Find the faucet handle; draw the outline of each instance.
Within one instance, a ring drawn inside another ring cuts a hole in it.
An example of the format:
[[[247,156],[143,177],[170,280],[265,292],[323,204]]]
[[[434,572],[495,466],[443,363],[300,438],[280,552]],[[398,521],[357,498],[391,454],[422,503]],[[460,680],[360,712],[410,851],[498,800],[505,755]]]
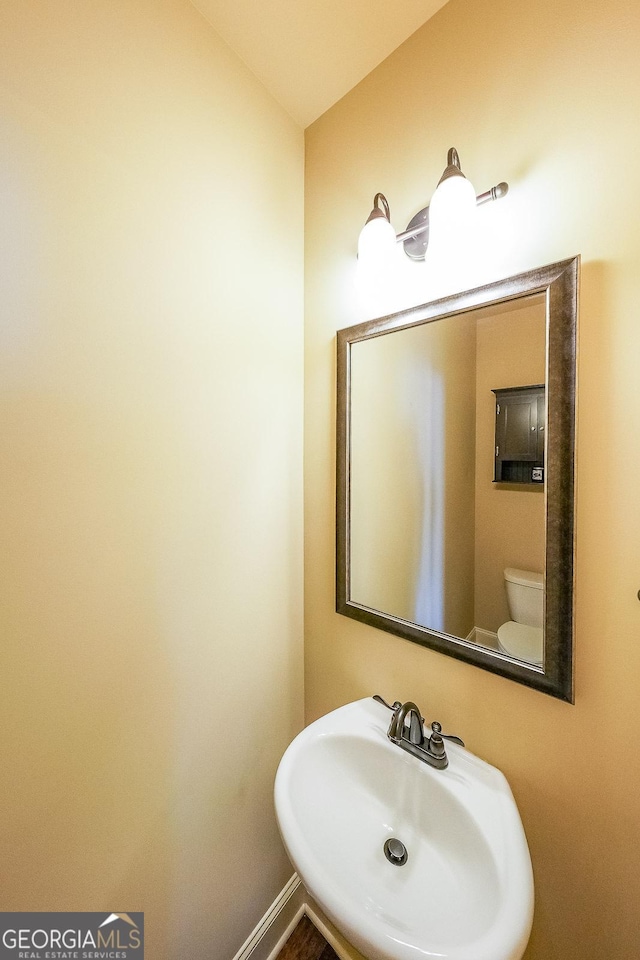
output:
[[[456,743],[464,747],[465,745],[463,740],[457,736],[442,733],[442,729],[441,725],[438,721],[434,721],[431,725],[432,734],[431,741],[433,741],[433,737],[436,736],[436,744],[439,740],[446,739]]]
[[[393,712],[397,711],[401,705],[400,701],[395,701],[392,706],[384,700],[381,696],[376,694],[372,698],[376,701],[380,703],[389,709]]]

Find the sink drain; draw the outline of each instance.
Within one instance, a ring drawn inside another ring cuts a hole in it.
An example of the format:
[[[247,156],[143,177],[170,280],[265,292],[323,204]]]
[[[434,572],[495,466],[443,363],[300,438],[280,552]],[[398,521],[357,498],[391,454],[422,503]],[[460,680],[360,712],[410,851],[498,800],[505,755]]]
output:
[[[406,864],[408,857],[408,853],[404,844],[398,838],[389,838],[384,845],[384,853],[388,861],[393,864],[400,866]]]

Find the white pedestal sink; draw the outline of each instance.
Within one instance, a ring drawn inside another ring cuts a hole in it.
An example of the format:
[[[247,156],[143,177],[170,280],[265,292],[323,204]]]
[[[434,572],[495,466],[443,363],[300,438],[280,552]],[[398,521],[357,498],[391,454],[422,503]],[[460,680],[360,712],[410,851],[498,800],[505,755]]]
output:
[[[391,713],[371,698],[344,706],[310,725],[293,741],[281,760],[275,783],[275,803],[280,830],[291,861],[312,896],[347,939],[370,960],[521,960],[529,937],[533,913],[533,879],[527,843],[513,795],[503,774],[458,745],[446,743],[449,766],[443,770],[434,769],[390,742],[386,736]],[[401,841],[407,852],[406,864],[397,865],[386,858],[383,846],[391,837]]]

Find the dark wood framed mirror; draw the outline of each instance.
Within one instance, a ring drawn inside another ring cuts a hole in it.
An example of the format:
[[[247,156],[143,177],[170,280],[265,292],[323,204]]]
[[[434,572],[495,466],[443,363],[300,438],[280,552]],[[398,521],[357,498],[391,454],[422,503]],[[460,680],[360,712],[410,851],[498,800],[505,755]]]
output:
[[[575,257],[337,332],[337,531],[336,606],[337,612],[573,703],[574,470],[579,259]]]

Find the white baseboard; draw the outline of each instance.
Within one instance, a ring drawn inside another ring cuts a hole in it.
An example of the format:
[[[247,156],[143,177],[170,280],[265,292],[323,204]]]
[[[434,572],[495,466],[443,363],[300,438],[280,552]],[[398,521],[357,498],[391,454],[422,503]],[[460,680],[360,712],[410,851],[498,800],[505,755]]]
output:
[[[474,626],[466,639],[468,642],[472,642],[489,648],[497,650],[499,649],[497,633]]]
[[[294,874],[232,960],[274,960],[282,947],[303,915],[306,892],[298,876]]]
[[[276,960],[277,956],[303,915],[306,914],[333,949],[340,960],[361,960],[361,956],[341,936],[308,893],[296,873],[294,874],[232,960]]]

